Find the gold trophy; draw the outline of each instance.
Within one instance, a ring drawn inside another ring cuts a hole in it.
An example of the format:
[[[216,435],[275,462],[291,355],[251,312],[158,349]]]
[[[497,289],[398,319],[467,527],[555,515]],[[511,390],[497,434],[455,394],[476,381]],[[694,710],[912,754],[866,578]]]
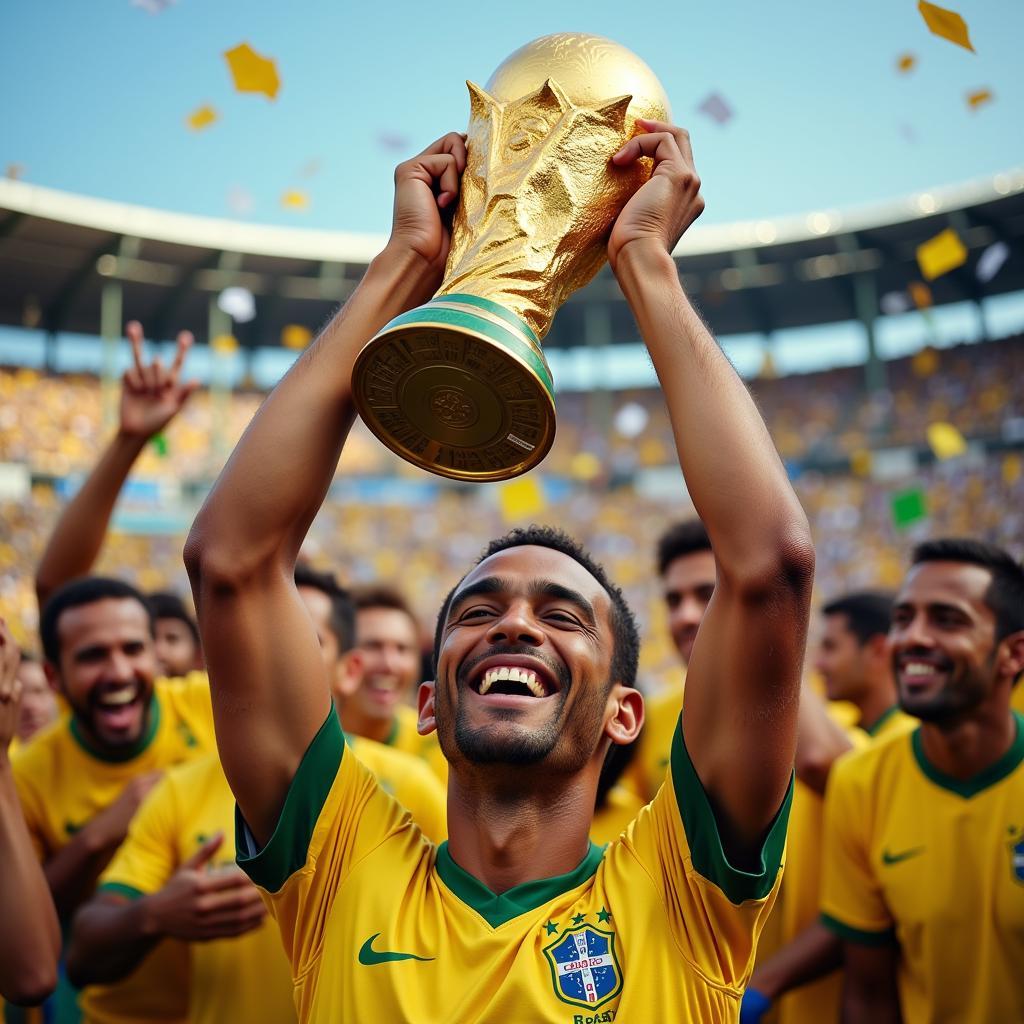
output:
[[[498,67],[484,89],[468,81],[471,109],[467,140],[468,157],[452,228],[452,241],[442,285],[434,299],[390,321],[361,351],[354,366],[353,383],[357,409],[371,431],[402,458],[436,474],[458,480],[493,481],[516,477],[544,459],[554,439],[555,417],[552,376],[540,345],[561,303],[595,275],[606,260],[606,244],[614,219],[651,172],[650,159],[619,169],[610,159],[636,132],[636,118],[670,120],[668,100],[652,71],[632,52],[606,38],[566,32],[542,37],[517,50]]]

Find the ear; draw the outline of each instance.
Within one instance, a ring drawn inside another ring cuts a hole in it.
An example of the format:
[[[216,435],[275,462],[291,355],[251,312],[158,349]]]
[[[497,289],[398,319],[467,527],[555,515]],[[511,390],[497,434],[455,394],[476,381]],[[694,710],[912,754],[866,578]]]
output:
[[[419,717],[417,725],[417,730],[419,734],[424,736],[436,731],[435,702],[435,681],[425,681],[420,684],[418,691],[418,701]]]
[[[468,79],[466,83],[470,94],[471,108],[471,119],[488,120],[492,110],[501,105],[483,89]]]
[[[644,718],[644,700],[639,690],[618,683],[613,685],[609,698],[609,709],[612,713],[605,723],[605,732],[616,745],[628,745],[637,739],[643,726]]]
[[[597,115],[616,131],[620,132],[624,131],[627,111],[633,95],[625,95],[607,101],[595,110]]]
[[[335,693],[344,700],[353,696],[358,690],[362,683],[365,672],[365,664],[362,652],[353,648],[340,657],[335,673]]]
[[[1024,671],[1024,630],[1010,634],[1000,642],[997,657],[997,668],[1000,674],[1006,673],[1012,682],[1016,682]]]
[[[889,666],[890,662],[890,658],[888,644],[888,638],[886,634],[877,634],[870,637],[865,645],[867,653],[871,660],[878,664]]]

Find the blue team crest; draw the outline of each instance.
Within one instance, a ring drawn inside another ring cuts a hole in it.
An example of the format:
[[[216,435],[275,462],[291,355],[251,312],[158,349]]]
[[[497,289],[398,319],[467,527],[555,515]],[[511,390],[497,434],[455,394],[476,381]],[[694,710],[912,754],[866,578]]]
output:
[[[1009,844],[1011,867],[1014,879],[1020,884],[1024,884],[1024,838],[1015,842],[1011,840]]]
[[[571,1005],[594,1009],[617,996],[622,988],[622,973],[615,952],[615,934],[590,926],[585,925],[568,930],[543,950],[549,962],[556,995]]]

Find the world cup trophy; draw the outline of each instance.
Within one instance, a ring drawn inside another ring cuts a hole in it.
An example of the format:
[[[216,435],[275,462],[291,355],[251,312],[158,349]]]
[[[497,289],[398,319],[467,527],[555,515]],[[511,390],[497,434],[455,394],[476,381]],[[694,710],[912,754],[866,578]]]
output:
[[[606,260],[606,243],[616,216],[652,171],[647,158],[620,169],[610,159],[637,131],[636,118],[670,121],[669,103],[653,71],[631,51],[605,38],[567,32],[540,38],[517,50],[500,65],[483,89],[468,81],[471,102],[467,154],[442,286],[432,300],[390,321],[360,352],[353,371],[354,400],[365,423],[388,447],[413,464],[453,480],[492,481],[513,478],[541,462],[556,435],[553,379],[540,344],[561,304],[595,275]]]

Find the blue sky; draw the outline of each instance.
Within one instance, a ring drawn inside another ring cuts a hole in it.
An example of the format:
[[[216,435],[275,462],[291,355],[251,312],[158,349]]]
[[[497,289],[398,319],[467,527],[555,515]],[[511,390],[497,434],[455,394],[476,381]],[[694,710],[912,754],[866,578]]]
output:
[[[232,216],[227,197],[233,186],[252,194],[251,221],[384,233],[390,221],[391,171],[404,152],[381,144],[380,136],[404,137],[411,153],[448,129],[464,129],[468,113],[465,78],[483,82],[508,53],[530,39],[553,31],[582,30],[610,36],[639,53],[663,80],[678,121],[690,127],[707,202],[706,222],[722,222],[886,199],[928,186],[952,183],[1024,163],[1023,3],[1006,0],[947,0],[969,23],[976,55],[929,34],[913,0],[653,2],[645,4],[591,0],[371,4],[308,0],[263,5],[244,0],[182,0],[155,17],[123,0],[5,0],[0,15],[0,166],[22,164],[29,182],[81,193],[205,215]],[[222,52],[243,41],[276,59],[283,85],[277,101],[232,92]],[[722,92],[737,114],[722,128],[694,110],[712,90]],[[189,133],[183,118],[204,102],[218,107],[222,121],[201,134]],[[313,204],[306,213],[285,212],[277,203],[283,190],[306,188]],[[982,86],[994,90],[995,103],[971,113],[963,97]],[[908,50],[920,61],[910,76],[896,74],[895,59]],[[303,180],[300,170],[315,158],[322,164],[318,174]]]

